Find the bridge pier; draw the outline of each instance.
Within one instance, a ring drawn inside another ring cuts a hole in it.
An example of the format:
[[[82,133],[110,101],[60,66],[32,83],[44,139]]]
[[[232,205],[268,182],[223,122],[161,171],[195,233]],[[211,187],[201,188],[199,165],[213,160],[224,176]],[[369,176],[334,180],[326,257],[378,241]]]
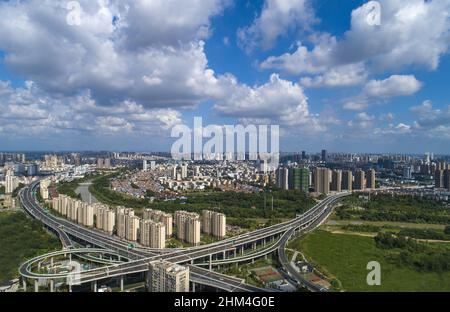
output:
[[[252,247],[253,251],[256,251],[256,242],[253,242],[253,246]]]
[[[93,281],[91,285],[91,290],[92,288],[93,292],[97,292],[97,281]]]
[[[22,278],[22,284],[24,292],[28,291],[27,290],[27,283],[26,278]]]
[[[241,248],[241,255],[245,254],[244,253],[244,245],[242,245]]]
[[[209,270],[212,270],[212,256],[210,253],[209,258]]]
[[[35,292],[39,292],[39,281],[36,279],[34,282],[34,290]]]
[[[223,251],[223,258],[225,261],[226,257],[226,251]]]
[[[52,278],[50,281],[50,292],[54,292],[54,281]]]
[[[52,268],[54,264],[54,259],[52,256],[50,259],[50,264]]]
[[[195,292],[196,290],[196,286],[195,282],[192,282],[192,292]]]
[[[120,278],[120,289],[122,293],[124,290],[124,278],[122,275]]]
[[[69,292],[72,292],[72,285],[70,284],[68,285],[69,289]]]

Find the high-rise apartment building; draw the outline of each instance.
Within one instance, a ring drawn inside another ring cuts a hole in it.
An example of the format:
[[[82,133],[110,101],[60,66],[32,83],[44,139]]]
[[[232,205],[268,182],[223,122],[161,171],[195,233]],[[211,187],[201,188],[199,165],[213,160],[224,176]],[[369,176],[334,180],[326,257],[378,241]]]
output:
[[[190,244],[194,245],[198,245],[200,242],[200,227],[201,229],[200,216],[197,214],[184,211],[175,211],[175,223],[177,227],[177,238]]]
[[[444,188],[444,170],[440,169],[437,169],[435,172],[435,188]]]
[[[143,160],[143,171],[148,171],[148,167],[147,160]]]
[[[341,192],[342,188],[342,171],[340,170],[333,170],[332,173],[331,186],[330,190],[332,191]]]
[[[342,172],[342,184],[341,189],[344,190],[352,191],[353,181],[353,175],[352,171],[347,170]]]
[[[77,218],[78,223],[83,225],[86,226],[90,227],[94,226],[94,210],[93,206],[89,205],[88,204],[83,202],[77,201],[78,203]]]
[[[140,222],[140,218],[136,216],[132,216],[128,215],[126,218],[125,222],[126,226],[126,233],[125,238],[130,241],[137,241],[138,239],[139,230]]]
[[[145,246],[152,248],[156,248],[160,249],[165,248],[165,243],[166,237],[165,228],[164,224],[150,220],[140,220],[140,243]]]
[[[306,193],[308,193],[310,184],[309,185],[310,176],[310,172],[308,168],[291,168],[293,169],[289,169],[289,189],[301,190]]]
[[[173,231],[172,227],[173,223],[173,218],[171,214],[163,212],[158,210],[148,209],[144,209],[143,214],[143,218],[164,224],[165,227],[166,237],[168,237],[172,236]]]
[[[14,175],[13,171],[9,171],[6,173],[5,180],[5,193],[8,194],[12,194],[14,191],[19,185],[19,178],[15,176]]]
[[[48,189],[51,183],[51,180],[49,179],[45,179],[41,181],[39,186],[41,198],[44,200],[50,199],[49,198],[49,191]]]
[[[111,159],[109,158],[105,158],[104,161],[104,168],[106,169],[110,169],[111,167]]]
[[[357,170],[355,174],[354,186],[354,190],[364,190],[365,188],[366,183],[365,182],[365,172],[361,170]]]
[[[148,278],[147,282],[148,288],[150,292],[189,292],[189,268],[168,262],[165,262],[161,260],[157,260],[159,261],[150,262],[149,267]]]
[[[376,171],[373,169],[369,169],[367,173],[367,188],[371,189],[375,189],[376,187]]]
[[[202,213],[202,227],[204,233],[209,234],[218,238],[222,238],[226,236],[226,217],[223,213],[213,212],[215,211],[204,210]]]
[[[172,171],[171,173],[172,179],[177,179],[177,165],[175,165],[172,167]]]
[[[288,168],[284,168],[280,167],[282,168],[278,168],[276,172],[276,177],[277,187],[284,190],[288,190],[289,188],[289,170]]]
[[[443,188],[444,188],[449,191],[450,191],[450,169],[445,169],[443,173]]]
[[[185,164],[181,166],[181,177],[182,179],[186,179],[188,175],[188,166]]]
[[[321,194],[329,194],[330,192],[330,173],[331,171],[327,168],[316,167],[314,173],[314,184],[315,192]]]
[[[133,217],[134,215],[134,210],[133,210],[129,208],[122,207],[118,207],[116,211],[116,218],[117,226],[116,224],[117,235],[121,238],[126,238],[127,236],[127,221],[128,217]]]

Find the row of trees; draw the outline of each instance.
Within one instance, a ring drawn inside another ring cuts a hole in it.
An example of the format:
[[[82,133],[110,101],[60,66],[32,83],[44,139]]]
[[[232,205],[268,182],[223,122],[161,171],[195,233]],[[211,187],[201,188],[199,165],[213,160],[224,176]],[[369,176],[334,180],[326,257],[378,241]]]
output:
[[[450,271],[450,250],[446,248],[431,247],[432,246],[417,242],[415,239],[409,238],[399,234],[395,235],[391,233],[380,233],[374,238],[376,243],[377,247],[385,249],[400,249],[400,253],[393,253],[391,259],[393,261],[399,265],[407,266],[419,271],[438,272]]]
[[[380,194],[376,195],[372,195],[369,200],[361,198],[357,195],[350,196],[344,200],[344,204],[336,210],[337,217],[341,219],[355,219],[371,221],[387,221],[402,222],[425,223],[450,224],[450,209],[442,203],[434,200],[418,198],[409,196]]]

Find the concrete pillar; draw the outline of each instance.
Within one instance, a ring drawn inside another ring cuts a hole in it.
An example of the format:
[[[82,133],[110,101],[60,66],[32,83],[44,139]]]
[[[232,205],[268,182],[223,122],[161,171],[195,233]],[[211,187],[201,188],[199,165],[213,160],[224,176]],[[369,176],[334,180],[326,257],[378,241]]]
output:
[[[265,248],[266,244],[266,239],[264,237],[263,241],[263,245]]]
[[[241,255],[245,254],[244,253],[244,247],[242,244],[241,249]]]
[[[194,260],[191,260],[191,265],[195,264],[194,263]]]
[[[54,280],[50,280],[50,292],[54,292]]]
[[[255,259],[253,257],[252,262],[253,265],[255,263]]]
[[[68,286],[69,288],[69,292],[72,292],[72,285],[69,284]]]
[[[69,256],[69,260],[72,261],[72,254],[70,252]]]
[[[122,275],[120,278],[120,288],[123,293],[124,287],[124,278]]]
[[[212,256],[210,253],[209,258],[209,270],[212,270]]]
[[[35,292],[39,292],[39,281],[37,280],[35,280],[34,283]]]
[[[42,269],[41,268],[41,262],[39,260],[38,265],[38,270]]]
[[[253,251],[257,250],[256,249],[256,242],[253,242]]]
[[[54,259],[55,258],[51,257],[50,262],[51,267],[53,267],[54,263]]]
[[[234,253],[234,257],[236,257],[236,247],[233,252]]]
[[[92,288],[93,292],[97,292],[97,281],[93,281],[92,284]]]
[[[192,283],[192,292],[195,292],[196,290],[196,285],[193,281]]]
[[[223,251],[223,259],[226,259],[226,251]]]
[[[23,278],[22,282],[23,284],[23,289],[25,293],[27,288],[27,283],[26,278]]]

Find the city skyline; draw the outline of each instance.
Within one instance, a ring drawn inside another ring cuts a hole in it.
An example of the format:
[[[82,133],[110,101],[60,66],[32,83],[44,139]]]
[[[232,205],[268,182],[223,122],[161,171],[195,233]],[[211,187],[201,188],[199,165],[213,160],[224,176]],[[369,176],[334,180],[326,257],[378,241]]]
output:
[[[319,150],[378,153],[446,153],[450,130],[450,111],[446,85],[450,64],[448,53],[450,24],[447,14],[450,4],[444,1],[414,1],[382,0],[379,24],[367,21],[369,5],[366,1],[263,0],[255,3],[226,0],[211,1],[207,4],[178,2],[149,4],[142,1],[127,3],[115,1],[84,1],[78,1],[81,14],[57,2],[36,3],[32,1],[0,3],[0,11],[5,18],[0,22],[0,148],[4,150],[151,150],[169,151],[174,139],[170,137],[170,130],[176,123],[191,126],[194,116],[202,116],[207,124],[280,124],[280,150],[294,152]]]

